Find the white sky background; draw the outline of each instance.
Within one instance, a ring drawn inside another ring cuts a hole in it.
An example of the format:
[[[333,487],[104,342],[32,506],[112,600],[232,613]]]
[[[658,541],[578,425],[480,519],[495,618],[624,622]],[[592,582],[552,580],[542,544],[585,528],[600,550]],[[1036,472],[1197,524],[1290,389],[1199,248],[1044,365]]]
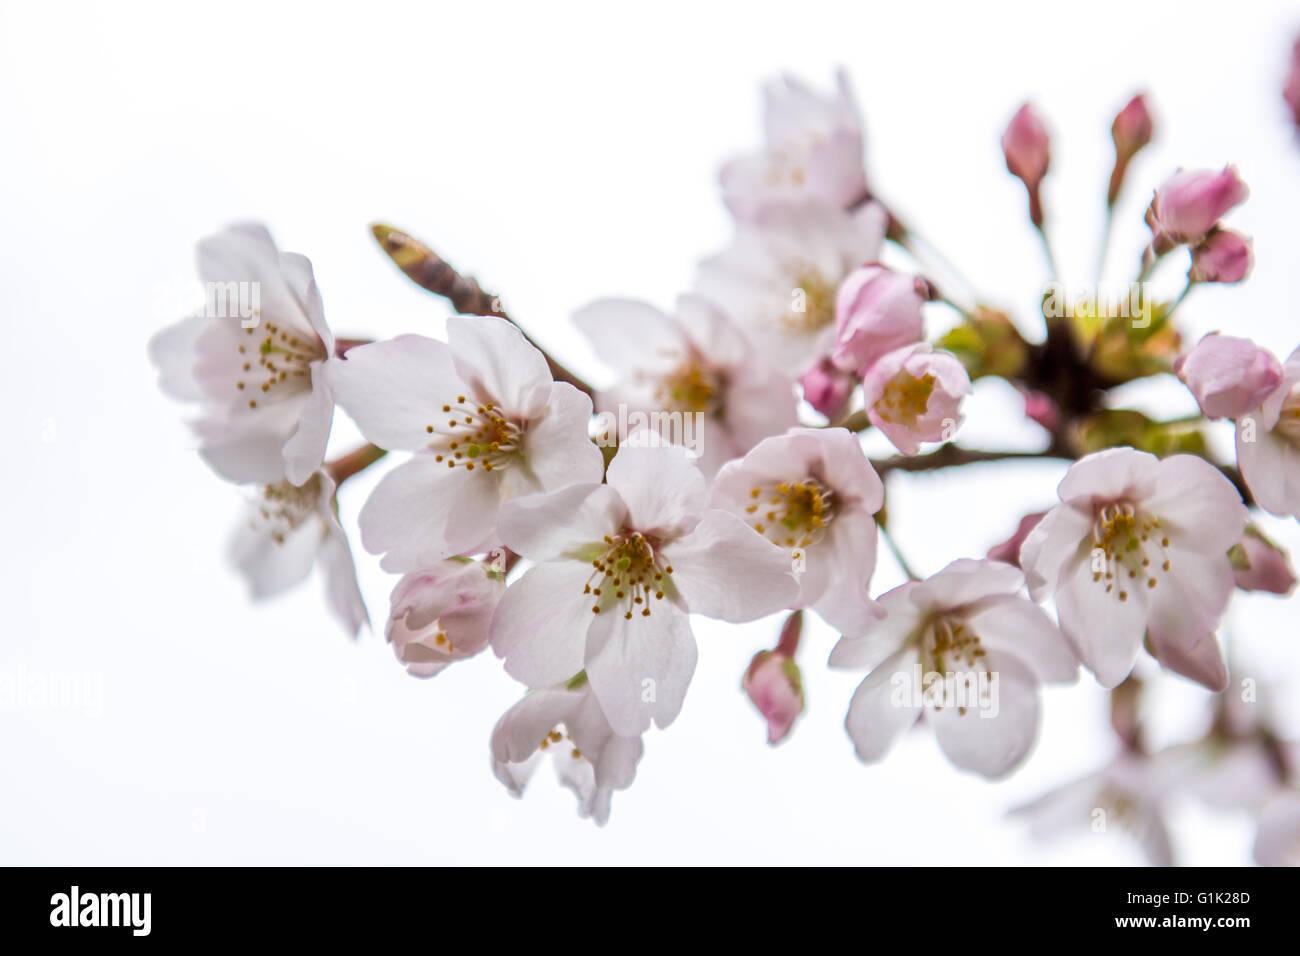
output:
[[[250,606],[222,554],[241,499],[195,456],[182,409],[160,396],[144,350],[147,337],[195,304],[192,243],[235,219],[264,219],[283,248],[311,256],[331,323],[340,335],[441,334],[446,304],[411,285],[375,247],[367,225],[380,218],[415,233],[502,296],[514,316],[569,364],[599,379],[602,372],[567,316],[597,295],[635,295],[666,305],[731,231],[715,187],[719,162],[758,143],[759,82],[784,68],[826,87],[836,63],[849,68],[866,116],[872,185],[1028,330],[1045,275],[1019,183],[1005,173],[997,138],[1019,103],[1032,97],[1053,129],[1053,167],[1045,197],[1066,279],[1090,280],[1111,157],[1109,120],[1135,90],[1150,90],[1159,140],[1136,161],[1119,215],[1110,278],[1127,282],[1146,234],[1141,218],[1152,187],[1177,166],[1239,165],[1253,195],[1230,224],[1255,237],[1256,273],[1243,288],[1200,290],[1185,309],[1195,335],[1222,326],[1287,354],[1299,340],[1296,220],[1300,213],[1300,150],[1278,95],[1300,13],[1281,3],[1223,3],[929,4],[376,5],[333,12],[325,4],[63,5],[0,3],[0,275],[9,362],[0,383],[3,419],[0,675],[81,678],[103,691],[91,714],[9,705],[0,710],[0,863],[1131,863],[1141,858],[1124,839],[1090,835],[1038,846],[1003,811],[1097,765],[1110,753],[1105,696],[1086,673],[1077,687],[1048,693],[1040,746],[1020,772],[996,786],[954,770],[922,729],[877,768],[859,765],[841,723],[858,676],[823,668],[835,635],[814,627],[802,655],[810,708],[786,744],[772,751],[738,681],[752,653],[774,640],[779,620],[739,628],[697,621],[701,660],[681,717],[667,732],[651,732],[634,788],[616,795],[609,827],[580,821],[547,767],[517,803],[489,773],[488,734],[520,691],[489,653],[426,683],[406,677],[378,636],[350,644],[327,614],[317,580],[269,606]],[[891,522],[915,566],[928,573],[1005,538],[1023,512],[1049,505],[1063,467],[1047,463],[890,481]],[[1235,602],[1227,626],[1248,675],[1278,680],[1299,675],[1293,605],[1265,597]],[[1215,815],[1189,804],[1175,813],[1182,863],[1247,862],[1252,829],[1245,815]],[[1015,399],[996,387],[981,387],[960,440],[988,448],[1032,445]],[[1160,685],[1157,725],[1169,740],[1196,728],[1208,694],[1172,677]],[[391,579],[359,556],[372,617],[383,622]],[[1149,406],[1175,414],[1191,410],[1185,392],[1156,386]],[[352,525],[374,475],[343,489],[344,522]],[[883,556],[875,589],[900,583],[900,571]],[[1300,547],[1295,521],[1266,526]],[[354,436],[341,414],[340,446]]]

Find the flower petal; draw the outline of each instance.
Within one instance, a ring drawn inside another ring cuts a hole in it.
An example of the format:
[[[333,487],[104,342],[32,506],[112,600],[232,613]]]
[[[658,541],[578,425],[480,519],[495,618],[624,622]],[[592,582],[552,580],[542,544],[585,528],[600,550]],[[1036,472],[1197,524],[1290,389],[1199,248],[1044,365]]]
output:
[[[591,686],[613,731],[621,736],[634,737],[648,729],[652,720],[661,728],[667,727],[679,712],[695,668],[698,653],[687,615],[669,603],[660,602],[649,617],[634,612],[630,619],[616,612],[594,615],[587,638],[586,667]]]
[[[712,508],[690,533],[664,547],[663,552],[673,571],[671,579],[691,612],[736,623],[754,620],[789,606],[796,600],[799,588],[792,572],[789,554],[766,540],[733,515]]]
[[[528,686],[541,687],[566,682],[583,669],[588,628],[598,616],[592,613],[590,600],[583,593],[591,572],[591,567],[575,560],[540,563],[507,588],[492,619],[490,641],[494,652],[505,659],[505,671]]]

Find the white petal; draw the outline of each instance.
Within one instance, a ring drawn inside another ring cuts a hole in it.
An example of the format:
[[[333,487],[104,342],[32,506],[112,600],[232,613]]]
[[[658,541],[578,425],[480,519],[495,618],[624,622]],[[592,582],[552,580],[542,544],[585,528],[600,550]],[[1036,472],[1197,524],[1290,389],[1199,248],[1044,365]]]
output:
[[[1225,552],[1241,540],[1249,516],[1237,490],[1219,470],[1204,459],[1193,455],[1175,455],[1161,461],[1155,493],[1141,504],[1142,508],[1160,519],[1165,530],[1183,547],[1208,553]]]
[[[631,525],[639,531],[673,537],[692,525],[705,510],[706,484],[699,470],[688,458],[685,450],[677,446],[646,447],[623,444],[609,465],[606,480],[618,493],[627,506]]]
[[[966,617],[968,626],[987,648],[1017,657],[1043,682],[1071,682],[1077,678],[1078,664],[1073,650],[1057,626],[1042,608],[1017,595],[1001,595],[983,599],[969,610]]]
[[[382,565],[388,571],[412,571],[450,556],[478,550],[495,536],[499,500],[496,477],[489,473],[447,467],[428,454],[420,454],[384,475],[361,510],[359,521],[363,544],[370,553],[385,554]]]
[[[426,447],[429,439],[428,426],[442,426],[448,414],[442,410],[445,405],[456,405],[458,397],[469,392],[468,386],[457,376],[450,351],[445,343],[419,335],[401,335],[391,340],[361,345],[348,350],[345,358],[326,364],[326,381],[331,386],[336,403],[347,412],[367,439],[382,448],[414,450]]]
[[[625,377],[638,370],[660,370],[676,358],[685,358],[688,346],[676,325],[659,309],[645,302],[621,298],[599,299],[578,310],[573,317],[575,324],[589,337],[598,356]]]
[[[863,634],[884,612],[868,595],[868,586],[876,564],[877,527],[874,518],[865,512],[852,511],[836,515],[832,521],[827,537],[820,545],[830,553],[835,572],[823,594],[812,606],[824,620],[843,635]],[[816,545],[809,549],[809,561],[815,550],[820,550]]]
[[[663,552],[673,572],[670,578],[692,612],[736,623],[754,620],[789,606],[796,600],[799,589],[792,572],[790,554],[771,543],[730,513],[714,509],[708,511],[693,531],[665,547]]]
[[[543,354],[525,339],[520,330],[508,321],[495,316],[452,316],[447,321],[448,342],[458,374],[483,401],[494,401],[502,405],[507,412],[528,419],[538,416],[546,404],[553,380]]]
[[[1126,600],[1119,600],[1122,584],[1117,580],[1110,593],[1106,593],[1106,581],[1093,581],[1093,573],[1088,555],[1084,553],[1067,571],[1067,578],[1056,596],[1060,625],[1082,662],[1093,671],[1102,686],[1113,689],[1131,672],[1141,647],[1147,626],[1147,589],[1141,586],[1123,590],[1128,596]]]
[[[499,534],[503,545],[533,561],[546,561],[583,552],[594,544],[605,550],[604,538],[616,532],[626,522],[627,510],[617,493],[607,485],[579,484],[548,494],[534,495],[510,501],[503,507],[499,522]]]
[[[591,441],[588,430],[592,415],[592,399],[568,383],[554,383],[549,388],[549,401],[541,418],[530,422],[525,437],[526,467],[543,491],[551,491],[568,485],[600,482],[604,472],[604,459],[600,449]]]
[[[537,565],[508,587],[497,606],[492,622],[490,640],[495,653],[504,659],[507,673],[533,688],[566,682],[583,669],[588,629],[598,616],[592,613],[592,599],[583,593],[592,571],[591,566],[575,561],[555,561]]]
[[[325,380],[324,368],[328,363],[311,367],[312,390],[300,416],[297,428],[285,444],[282,451],[287,479],[294,485],[300,485],[307,481],[323,462],[331,429],[334,410],[333,395]]]
[[[1021,547],[1020,560],[1031,594],[1036,601],[1042,601],[1051,596],[1062,583],[1063,577],[1069,573],[1085,542],[1089,540],[1093,521],[1090,515],[1069,504],[1062,504],[1050,510],[1029,533]]]
[[[1156,456],[1127,447],[1117,447],[1090,454],[1072,464],[1058,487],[1058,495],[1063,502],[1079,501],[1086,502],[1092,499],[1113,500],[1123,498],[1144,499],[1154,492],[1158,481],[1160,463]]]
[[[915,581],[910,581],[882,595],[876,603],[884,612],[884,618],[872,622],[861,638],[845,634],[832,650],[828,663],[830,667],[871,670],[905,646],[920,628],[928,612],[910,598],[920,583]]]
[[[887,659],[862,681],[852,699],[845,723],[848,733],[854,744],[858,758],[867,763],[873,763],[883,758],[901,734],[915,724],[921,713],[921,700],[915,688],[914,667],[919,660],[915,648],[905,648]]]
[[[650,616],[634,612],[629,620],[614,610],[593,616],[588,638],[586,669],[591,685],[614,733],[633,738],[648,729],[652,720],[661,728],[668,726],[679,712],[696,665],[697,649],[686,614],[667,602],[657,602]]]
[[[1036,738],[1039,721],[1038,682],[1032,673],[1015,657],[993,653],[985,659],[993,678],[988,687],[988,704],[964,709],[950,706],[928,710],[928,717],[933,720],[938,741],[945,754],[959,767],[995,780],[1012,771],[1024,759]]]

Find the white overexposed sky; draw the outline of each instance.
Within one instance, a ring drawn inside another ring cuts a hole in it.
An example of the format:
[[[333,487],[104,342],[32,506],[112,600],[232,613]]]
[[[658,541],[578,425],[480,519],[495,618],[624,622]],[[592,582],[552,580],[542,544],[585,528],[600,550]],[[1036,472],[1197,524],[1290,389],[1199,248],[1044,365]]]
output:
[[[835,635],[812,627],[802,652],[810,708],[786,743],[772,751],[738,681],[752,653],[774,640],[777,621],[740,627],[697,621],[701,660],[680,719],[666,732],[651,732],[633,789],[616,794],[608,827],[582,822],[546,767],[516,802],[490,774],[488,733],[520,691],[488,653],[427,683],[406,677],[379,636],[348,642],[325,611],[318,580],[266,606],[251,606],[222,554],[241,500],[199,461],[181,408],[160,396],[144,348],[150,335],[194,306],[193,242],[236,219],[265,220],[282,247],[311,256],[332,326],[342,335],[441,334],[447,304],[410,285],[375,247],[367,226],[379,218],[415,233],[502,296],[515,318],[568,363],[599,380],[604,373],[568,318],[594,296],[630,294],[667,305],[730,233],[715,183],[720,161],[757,143],[760,81],[784,69],[827,87],[836,64],[848,68],[865,114],[872,185],[1028,330],[1045,275],[1020,185],[1005,173],[997,139],[1013,111],[1031,97],[1051,124],[1054,164],[1045,195],[1066,280],[1090,280],[1111,154],[1109,120],[1136,90],[1150,90],[1159,140],[1136,160],[1118,215],[1110,278],[1126,282],[1146,234],[1141,217],[1152,186],[1178,166],[1238,164],[1253,193],[1230,223],[1255,238],[1256,274],[1241,288],[1199,290],[1186,309],[1192,334],[1230,328],[1286,355],[1300,337],[1296,223],[1300,215],[1300,146],[1278,95],[1300,13],[1283,3],[847,3],[81,4],[0,3],[0,273],[8,364],[0,382],[3,427],[0,673],[22,687],[63,680],[86,691],[82,706],[49,707],[22,693],[0,706],[0,863],[1137,863],[1141,857],[1123,838],[1089,835],[1041,845],[1003,816],[1007,808],[1099,765],[1109,753],[1105,695],[1091,679],[1046,694],[1039,748],[1020,772],[995,786],[953,769],[926,732],[911,734],[881,766],[859,765],[841,723],[858,676],[822,667]],[[1049,505],[1062,465],[1039,463],[890,480],[892,526],[918,570],[929,573],[1005,538],[1022,513]],[[1290,604],[1262,596],[1236,602],[1224,629],[1246,672],[1294,686],[1300,661]],[[1247,862],[1251,821],[1186,805],[1173,815],[1184,863]],[[980,386],[960,441],[995,448],[1035,441],[1007,387]],[[1156,722],[1165,739],[1196,731],[1208,694],[1172,678],[1160,684]],[[361,578],[373,618],[383,621],[393,580],[360,554]],[[1164,411],[1189,411],[1186,394],[1165,382],[1134,398]],[[377,475],[345,485],[340,505],[350,525]],[[899,584],[901,572],[883,556],[875,588]],[[1267,530],[1300,547],[1295,522],[1267,522]],[[340,415],[339,446],[354,437]]]

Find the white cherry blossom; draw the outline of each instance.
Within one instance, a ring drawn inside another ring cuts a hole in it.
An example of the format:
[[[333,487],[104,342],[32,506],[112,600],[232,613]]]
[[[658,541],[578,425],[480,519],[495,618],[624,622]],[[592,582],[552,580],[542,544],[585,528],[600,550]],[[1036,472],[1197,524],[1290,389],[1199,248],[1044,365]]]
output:
[[[373,553],[384,553],[382,566],[389,571],[414,571],[450,556],[482,551],[496,543],[496,522],[502,503],[515,497],[553,490],[575,483],[600,481],[603,456],[587,435],[593,407],[589,398],[570,384],[554,382],[543,355],[509,322],[493,316],[452,316],[447,323],[448,343],[413,334],[350,349],[345,359],[331,365],[330,380],[340,406],[349,413],[367,439],[382,448],[409,450],[416,454],[384,476],[362,509],[359,521],[364,546]]]

